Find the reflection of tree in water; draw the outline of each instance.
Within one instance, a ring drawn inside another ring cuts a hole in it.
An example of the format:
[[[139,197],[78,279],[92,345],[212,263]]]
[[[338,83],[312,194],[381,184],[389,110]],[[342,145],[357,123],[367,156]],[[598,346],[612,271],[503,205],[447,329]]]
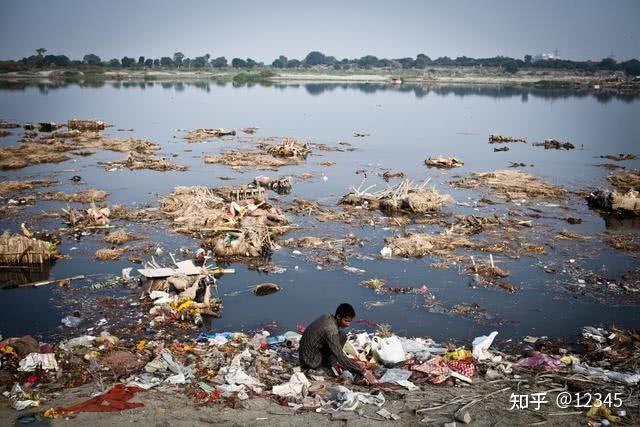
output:
[[[178,92],[182,92],[188,87],[192,87],[210,92],[212,84],[218,87],[225,87],[230,84],[234,88],[272,87],[281,90],[299,90],[302,85],[308,94],[315,96],[334,91],[339,89],[345,91],[353,90],[368,94],[373,94],[379,92],[413,93],[416,98],[422,98],[431,94],[444,97],[453,95],[462,98],[468,96],[486,96],[496,98],[512,98],[519,97],[522,102],[527,102],[530,96],[547,100],[594,97],[599,103],[607,103],[613,100],[629,103],[639,98],[637,95],[621,94],[601,92],[596,93],[584,90],[539,88],[533,87],[489,85],[470,85],[432,86],[405,84],[399,86],[379,83],[308,83],[304,84],[294,83],[290,84],[270,81],[232,82],[221,80],[173,81],[148,82],[134,81],[110,82],[87,80],[76,82],[57,82],[45,83],[6,81],[0,81],[0,90],[16,91],[25,89],[29,87],[37,87],[40,92],[45,94],[52,90],[63,88],[73,85],[82,87],[99,88],[109,83],[114,89],[144,89],[158,84],[164,89],[174,89]]]
[[[11,287],[23,284],[47,280],[49,278],[50,266],[49,264],[44,264],[40,266],[22,266],[10,267],[6,266],[0,269],[0,288]]]

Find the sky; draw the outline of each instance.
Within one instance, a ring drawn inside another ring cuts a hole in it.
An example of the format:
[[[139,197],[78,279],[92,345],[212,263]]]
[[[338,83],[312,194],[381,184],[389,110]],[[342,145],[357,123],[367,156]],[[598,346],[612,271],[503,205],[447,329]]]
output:
[[[640,57],[640,0],[545,0],[527,1],[501,0],[398,0],[394,1],[332,0],[315,1],[209,0],[158,1],[136,0],[0,0],[0,59],[16,59],[33,54],[36,48],[47,48],[47,54],[64,54],[73,59],[81,59],[86,53],[95,53],[103,59],[143,56],[157,58],[181,51],[188,57],[203,55],[250,58],[268,63],[280,55],[301,59],[310,51],[317,50],[340,59],[360,57],[369,54],[384,58],[414,57],[421,52],[433,58],[445,56],[489,57],[499,55],[521,58],[526,54],[551,53],[557,49],[560,57],[575,60],[600,59],[613,55],[619,61]]]

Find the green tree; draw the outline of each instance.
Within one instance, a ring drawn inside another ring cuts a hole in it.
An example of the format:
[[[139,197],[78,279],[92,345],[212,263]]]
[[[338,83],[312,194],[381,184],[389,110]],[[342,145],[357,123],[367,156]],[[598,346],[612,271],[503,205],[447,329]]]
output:
[[[277,59],[272,62],[272,66],[276,68],[286,68],[288,60],[286,56],[282,56],[282,55]]]
[[[174,65],[174,64],[173,60],[169,57],[162,57],[160,60],[160,65],[164,67],[170,67]]]
[[[525,64],[529,65],[530,63],[531,65],[532,60],[532,56],[528,54],[524,56],[524,60]]]
[[[43,56],[43,54],[47,52],[47,49],[43,48],[38,48],[37,50],[36,48],[37,55],[41,57]]]
[[[154,63],[154,60],[150,58],[149,58],[144,61],[144,66],[148,68],[152,68]]]
[[[154,59],[153,62],[153,66],[156,67],[160,67],[160,60],[158,59]]]
[[[176,66],[180,67],[182,64],[183,60],[185,56],[182,52],[175,52],[173,56],[173,61],[175,65]]]
[[[224,57],[217,57],[211,61],[211,65],[215,68],[222,68],[227,67],[228,63],[227,59]]]
[[[128,68],[131,67],[135,65],[135,60],[134,58],[130,58],[126,56],[125,56],[121,59],[121,63],[122,67]]]
[[[326,58],[324,54],[318,51],[311,51],[305,58],[303,61],[306,65],[312,66],[324,64],[326,60]]]
[[[207,66],[208,62],[208,58],[205,57],[207,56],[198,56],[200,57],[196,57],[192,62],[192,66],[195,68],[203,68]]]
[[[300,61],[296,59],[292,59],[287,61],[287,68],[294,69],[298,68],[302,65],[301,61]]]
[[[599,68],[606,70],[615,70],[617,64],[614,58],[609,57],[601,60],[599,64]]]
[[[233,58],[231,63],[232,67],[237,68],[246,68],[247,66],[247,62],[240,58]]]
[[[414,64],[415,68],[422,69],[426,68],[426,66],[430,64],[431,60],[427,55],[423,54],[418,54],[416,57],[415,63]]]
[[[640,76],[640,61],[636,59],[631,59],[633,60],[630,60],[620,64],[622,68],[627,76]]]
[[[504,72],[513,74],[517,72],[518,70],[518,66],[516,62],[517,61],[512,60],[504,63],[503,68]]]
[[[120,61],[116,58],[112,58],[108,63],[109,66],[112,67],[119,67],[120,65]]]
[[[94,54],[85,54],[83,58],[83,63],[87,65],[96,66],[101,65],[101,58],[98,56]]]
[[[256,61],[250,58],[247,58],[246,61],[246,67],[249,68],[253,68],[259,65]]]
[[[137,65],[142,67],[143,66],[144,66],[145,61],[145,57],[143,56],[139,56],[138,60],[138,64]]]

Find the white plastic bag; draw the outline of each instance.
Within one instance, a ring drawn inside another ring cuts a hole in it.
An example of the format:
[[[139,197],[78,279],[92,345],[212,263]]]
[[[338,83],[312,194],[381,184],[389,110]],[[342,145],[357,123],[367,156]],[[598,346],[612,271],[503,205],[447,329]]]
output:
[[[492,354],[488,350],[498,333],[497,331],[493,331],[487,336],[483,336],[477,337],[472,341],[473,349],[473,356],[476,360],[480,361],[491,358]]]
[[[375,336],[372,343],[372,349],[376,358],[384,365],[392,365],[403,362],[405,359],[405,354],[401,342],[396,335],[386,338],[382,338]]]

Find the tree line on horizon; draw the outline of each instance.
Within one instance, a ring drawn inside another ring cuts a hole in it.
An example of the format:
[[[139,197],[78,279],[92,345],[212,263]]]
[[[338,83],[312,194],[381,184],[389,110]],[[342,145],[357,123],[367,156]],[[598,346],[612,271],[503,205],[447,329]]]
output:
[[[464,56],[453,59],[446,56],[433,59],[424,54],[418,54],[415,58],[409,57],[390,59],[367,55],[360,58],[344,58],[340,60],[332,56],[328,56],[318,51],[311,51],[303,60],[290,59],[282,55],[275,59],[269,66],[280,69],[305,69],[323,67],[338,70],[363,69],[408,69],[423,70],[433,66],[500,67],[506,72],[514,73],[523,68],[535,68],[558,69],[592,72],[600,70],[623,71],[628,75],[640,75],[640,62],[636,59],[620,62],[610,57],[597,61],[577,61],[555,58],[536,58],[528,54],[521,59],[499,56],[487,58],[475,58]],[[172,55],[159,58],[148,58],[144,56],[115,58],[104,60],[94,53],[85,54],[81,60],[71,60],[65,55],[45,55],[47,48],[37,48],[35,54],[16,61],[1,61],[0,68],[5,71],[18,70],[22,67],[76,67],[89,66],[93,67],[149,69],[156,68],[201,69],[214,68],[218,69],[231,67],[239,70],[270,67],[251,58],[233,58],[230,63],[225,56],[213,58],[209,53],[189,59],[181,52],[176,52]]]

